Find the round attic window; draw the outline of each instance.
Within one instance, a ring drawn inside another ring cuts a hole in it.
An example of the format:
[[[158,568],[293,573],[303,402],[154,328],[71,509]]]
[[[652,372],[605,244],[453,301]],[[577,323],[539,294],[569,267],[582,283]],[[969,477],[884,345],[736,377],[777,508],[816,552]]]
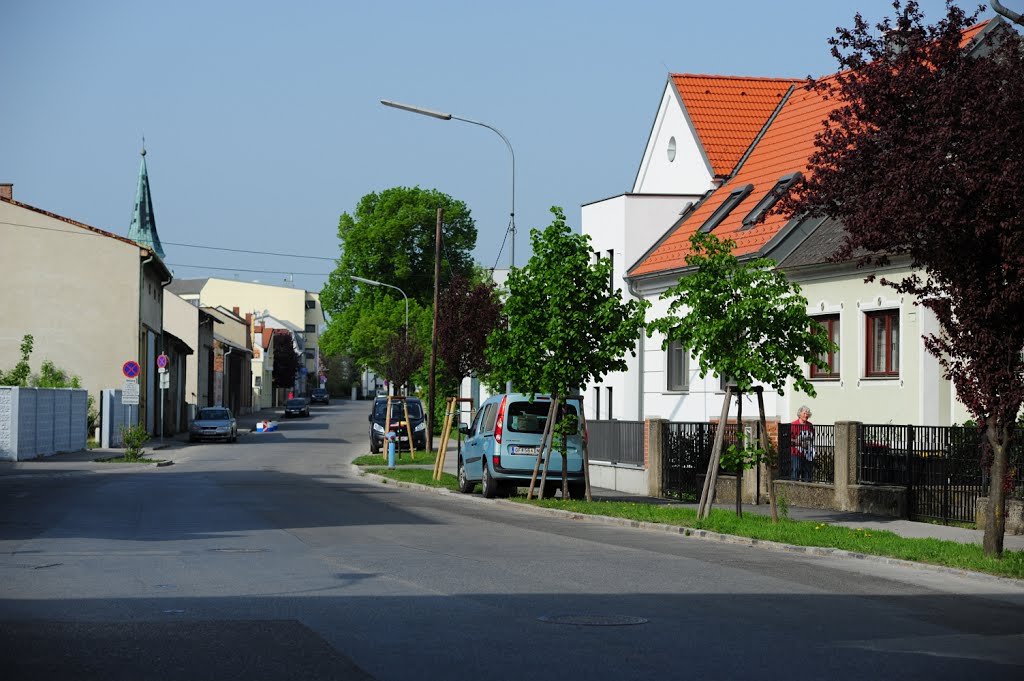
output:
[[[673,162],[676,156],[676,140],[674,136],[669,139],[667,150],[667,156],[669,162]]]

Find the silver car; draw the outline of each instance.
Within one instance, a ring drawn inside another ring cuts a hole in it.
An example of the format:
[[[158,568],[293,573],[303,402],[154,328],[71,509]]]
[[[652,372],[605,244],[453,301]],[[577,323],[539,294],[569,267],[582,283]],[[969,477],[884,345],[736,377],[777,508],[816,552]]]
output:
[[[190,427],[189,442],[195,442],[203,440],[222,440],[228,442],[237,442],[237,422],[227,407],[207,407],[201,409]]]

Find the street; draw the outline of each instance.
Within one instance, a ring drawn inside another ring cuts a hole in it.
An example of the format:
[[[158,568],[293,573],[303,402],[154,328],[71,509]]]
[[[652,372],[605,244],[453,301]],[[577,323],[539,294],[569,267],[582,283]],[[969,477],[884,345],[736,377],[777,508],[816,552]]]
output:
[[[279,432],[245,434],[237,444],[203,444],[167,450],[175,465],[164,468],[115,464],[40,463],[0,468],[0,668],[5,679],[547,679],[929,679],[1020,679],[1024,674],[1024,586],[849,559],[795,555],[506,508],[483,499],[402,489],[351,472],[349,461],[367,451],[367,402],[334,401],[330,406],[314,406],[311,418],[282,420]]]

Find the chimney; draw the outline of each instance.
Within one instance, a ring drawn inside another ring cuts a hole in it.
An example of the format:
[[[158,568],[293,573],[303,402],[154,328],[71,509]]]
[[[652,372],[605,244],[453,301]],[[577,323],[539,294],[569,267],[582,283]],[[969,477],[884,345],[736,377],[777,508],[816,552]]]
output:
[[[245,314],[246,324],[247,326],[252,327],[253,316],[252,313],[247,313]]]
[[[13,183],[0,183],[0,199],[6,200],[10,201],[13,200]]]
[[[240,312],[240,308],[236,306],[232,308],[233,314],[237,317],[238,317]]]

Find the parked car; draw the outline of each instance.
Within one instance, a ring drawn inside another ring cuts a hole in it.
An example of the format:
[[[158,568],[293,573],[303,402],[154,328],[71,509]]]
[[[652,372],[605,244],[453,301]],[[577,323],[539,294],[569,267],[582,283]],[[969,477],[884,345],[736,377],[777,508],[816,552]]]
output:
[[[286,401],[284,415],[285,417],[300,416],[310,416],[309,402],[304,398],[293,398]]]
[[[509,393],[493,395],[482,404],[471,426],[461,425],[460,429],[467,437],[458,460],[458,484],[460,492],[469,493],[481,482],[485,498],[492,498],[500,491],[513,494],[517,487],[529,484],[541,446],[551,401],[549,396],[537,395],[532,402],[527,394]],[[566,461],[569,492],[572,498],[581,498],[585,492],[581,435],[578,429],[575,435],[569,435]],[[548,490],[552,492],[561,485],[562,456],[555,445],[551,454],[548,476]],[[566,413],[578,417],[580,407],[579,400],[565,400]]]
[[[202,407],[190,426],[189,437],[190,442],[196,442],[202,440],[222,440],[228,442],[237,442],[237,423],[230,410],[225,407]]]
[[[422,402],[418,398],[408,397],[404,401],[392,400],[390,419],[385,419],[388,397],[376,397],[369,417],[370,427],[370,449],[372,453],[379,453],[385,445],[385,436],[389,430],[396,433],[396,451],[409,450],[409,431],[406,427],[405,418],[406,409],[408,410],[409,424],[412,431],[413,447],[420,450],[426,449],[426,425]]]
[[[319,403],[328,405],[330,401],[330,393],[325,389],[316,389],[311,392],[310,401],[312,403]]]

